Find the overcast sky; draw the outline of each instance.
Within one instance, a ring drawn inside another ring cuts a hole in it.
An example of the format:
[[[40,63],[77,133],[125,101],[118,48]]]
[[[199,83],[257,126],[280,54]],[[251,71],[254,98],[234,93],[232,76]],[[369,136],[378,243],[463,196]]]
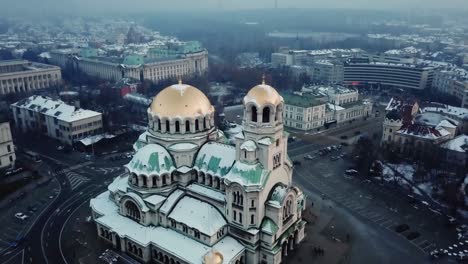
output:
[[[58,13],[95,13],[116,12],[155,11],[161,10],[192,9],[196,10],[205,9],[218,9],[222,6],[225,9],[241,9],[264,8],[270,8],[274,6],[275,0],[0,0],[0,12],[2,13],[33,12],[37,14]],[[368,9],[384,9],[391,8],[395,9],[418,8],[424,7],[431,8],[439,8],[443,7],[461,9],[468,9],[468,0],[278,0],[278,7],[299,8],[345,8]]]

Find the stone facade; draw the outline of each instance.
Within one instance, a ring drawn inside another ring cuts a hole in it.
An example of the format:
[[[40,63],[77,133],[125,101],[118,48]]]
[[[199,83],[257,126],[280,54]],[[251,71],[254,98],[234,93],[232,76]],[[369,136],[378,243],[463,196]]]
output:
[[[108,191],[90,201],[99,237],[142,262],[171,263],[222,263],[212,261],[215,257],[224,259],[224,263],[281,263],[287,255],[292,250],[303,240],[306,221],[302,221],[302,213],[305,208],[305,196],[300,189],[292,185],[292,163],[287,155],[287,134],[283,129],[283,118],[284,100],[274,89],[264,84],[252,88],[244,99],[243,131],[235,136],[235,146],[226,145],[223,133],[214,126],[213,114],[214,110],[207,98],[198,98],[193,105],[193,96],[199,96],[199,89],[186,85],[181,84],[168,87],[157,95],[148,111],[150,125],[148,131],[142,134],[134,146],[136,153],[130,163],[125,166],[127,172],[109,185]],[[173,108],[164,107],[163,103],[169,103]],[[171,247],[176,242],[180,247]]]
[[[25,92],[30,92],[35,90],[48,88],[57,85],[61,83],[61,72],[60,68],[53,66],[44,64],[28,62],[29,61],[4,61],[0,63],[0,95],[12,93]]]

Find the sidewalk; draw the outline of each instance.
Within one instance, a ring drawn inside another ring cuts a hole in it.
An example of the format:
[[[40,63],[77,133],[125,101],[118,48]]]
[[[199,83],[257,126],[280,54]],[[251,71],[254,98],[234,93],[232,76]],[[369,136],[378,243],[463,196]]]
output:
[[[351,247],[350,243],[340,242],[345,240],[338,236],[346,236],[343,234],[337,234],[342,232],[335,229],[335,217],[321,209],[320,216],[315,215],[309,207],[304,213],[303,217],[308,223],[306,226],[306,237],[296,250],[289,254],[285,263],[307,263],[328,264],[343,263],[346,258]],[[324,254],[322,256],[318,256],[314,251],[317,246],[324,250]],[[333,240],[332,237],[337,237],[340,241]]]

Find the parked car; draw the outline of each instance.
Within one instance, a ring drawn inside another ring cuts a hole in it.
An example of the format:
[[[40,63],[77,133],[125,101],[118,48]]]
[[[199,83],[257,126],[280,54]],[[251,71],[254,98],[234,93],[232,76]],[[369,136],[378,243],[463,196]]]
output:
[[[331,159],[331,161],[335,161],[339,159],[339,157],[337,156],[332,156]]]
[[[24,214],[25,213],[18,212],[20,213],[16,213],[15,215],[15,219],[16,218],[20,220],[27,220],[25,219],[29,218],[29,216]]]
[[[348,139],[348,136],[347,135],[344,135],[340,136],[340,139],[344,139],[342,140]]]
[[[316,157],[311,155],[306,155],[305,154],[304,159],[308,160],[312,160]]]
[[[359,174],[357,170],[353,169],[348,169],[345,171],[345,175],[352,176],[358,176]]]
[[[62,145],[60,145],[56,147],[57,151],[58,149],[59,151],[64,150],[65,147]]]

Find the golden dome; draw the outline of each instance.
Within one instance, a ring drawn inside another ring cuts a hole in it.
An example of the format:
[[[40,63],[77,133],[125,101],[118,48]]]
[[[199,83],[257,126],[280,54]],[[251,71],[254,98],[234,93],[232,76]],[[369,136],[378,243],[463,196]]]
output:
[[[212,250],[213,251],[211,251],[205,255],[203,264],[222,264],[223,262],[223,256],[220,252]]]
[[[178,117],[180,118],[205,116],[213,112],[214,108],[205,94],[195,87],[186,84],[179,83],[170,86],[164,89],[154,97],[150,107],[151,113],[161,118],[164,117],[174,118]]]
[[[283,100],[283,99],[277,91],[272,87],[262,82],[262,84],[256,86],[251,89],[244,98],[244,104],[246,104],[250,102],[254,103],[258,106],[262,106],[267,104],[276,105],[280,104]]]

